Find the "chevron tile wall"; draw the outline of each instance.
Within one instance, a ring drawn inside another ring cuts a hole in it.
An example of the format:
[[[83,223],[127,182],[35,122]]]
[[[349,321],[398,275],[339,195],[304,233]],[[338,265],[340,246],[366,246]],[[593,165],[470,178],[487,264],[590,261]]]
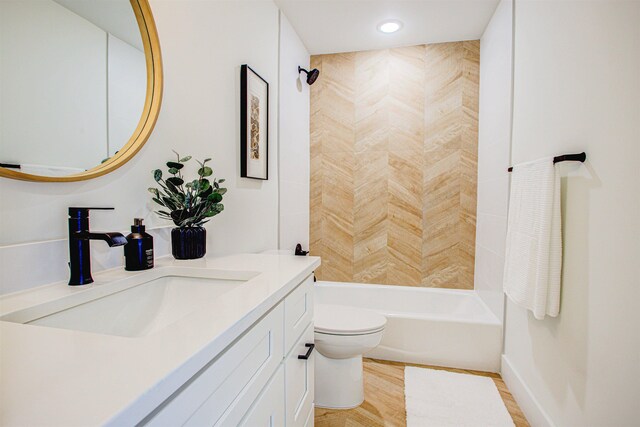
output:
[[[316,275],[321,280],[467,289],[473,289],[475,233],[478,121],[479,41],[464,41],[371,51],[312,56],[312,68],[320,69],[320,77],[311,88],[311,135],[310,244],[311,254],[322,256],[323,262]]]

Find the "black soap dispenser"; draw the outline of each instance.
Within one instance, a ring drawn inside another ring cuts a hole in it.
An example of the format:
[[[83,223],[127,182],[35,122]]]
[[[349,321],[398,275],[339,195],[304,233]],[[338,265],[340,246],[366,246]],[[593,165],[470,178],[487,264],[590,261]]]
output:
[[[153,243],[153,237],[144,231],[146,226],[142,225],[143,218],[135,218],[134,223],[131,227],[131,233],[126,237],[127,243],[124,248],[125,258],[125,270],[134,271],[144,270],[153,268],[154,264]]]

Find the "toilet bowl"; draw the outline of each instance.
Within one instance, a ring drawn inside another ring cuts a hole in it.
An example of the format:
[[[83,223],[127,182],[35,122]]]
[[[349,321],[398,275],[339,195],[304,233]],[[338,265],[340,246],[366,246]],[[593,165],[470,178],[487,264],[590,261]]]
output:
[[[317,353],[315,364],[315,406],[326,408],[344,409],[358,407],[364,400],[362,355],[376,347],[380,343],[387,320],[384,316],[368,310],[344,306],[319,304],[315,306],[314,335]]]

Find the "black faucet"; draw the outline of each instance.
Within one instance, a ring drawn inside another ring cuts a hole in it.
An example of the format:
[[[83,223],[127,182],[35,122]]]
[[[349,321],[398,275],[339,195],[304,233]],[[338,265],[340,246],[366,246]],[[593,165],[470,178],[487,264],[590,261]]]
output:
[[[89,231],[89,210],[112,210],[115,208],[99,208],[77,207],[71,207],[68,209],[69,217],[68,221],[69,225],[70,275],[69,285],[72,286],[88,284],[94,282],[91,273],[90,244],[90,240],[104,240],[110,247],[126,245],[127,239],[120,233],[115,232],[99,233]]]

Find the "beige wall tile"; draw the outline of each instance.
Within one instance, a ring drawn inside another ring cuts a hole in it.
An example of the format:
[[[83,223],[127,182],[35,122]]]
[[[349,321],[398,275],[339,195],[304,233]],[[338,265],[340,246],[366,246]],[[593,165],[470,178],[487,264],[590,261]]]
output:
[[[388,146],[389,129],[388,96],[389,67],[388,50],[360,52],[355,53],[355,140],[355,151],[359,153],[374,151],[386,151]]]
[[[368,151],[355,154],[355,162],[354,221],[353,233],[354,237],[354,280],[358,282],[371,283],[386,283],[386,275],[388,259],[387,243],[388,213],[388,155],[386,151]]]
[[[312,67],[321,70],[320,78],[311,88],[311,227],[310,234],[311,254],[323,256],[323,265],[316,273],[319,279],[340,281],[468,289],[473,287],[476,205],[479,57],[479,41],[465,41],[362,52],[312,56]]]
[[[389,151],[403,150],[422,150],[424,145],[425,83],[425,46],[414,46],[390,50],[389,61],[389,77],[388,86],[389,98],[388,107],[390,131]]]
[[[355,120],[355,54],[349,53],[347,54],[326,55],[322,56],[322,68],[324,81],[321,98],[323,138],[321,146],[322,152],[353,151],[355,134],[354,124]]]

